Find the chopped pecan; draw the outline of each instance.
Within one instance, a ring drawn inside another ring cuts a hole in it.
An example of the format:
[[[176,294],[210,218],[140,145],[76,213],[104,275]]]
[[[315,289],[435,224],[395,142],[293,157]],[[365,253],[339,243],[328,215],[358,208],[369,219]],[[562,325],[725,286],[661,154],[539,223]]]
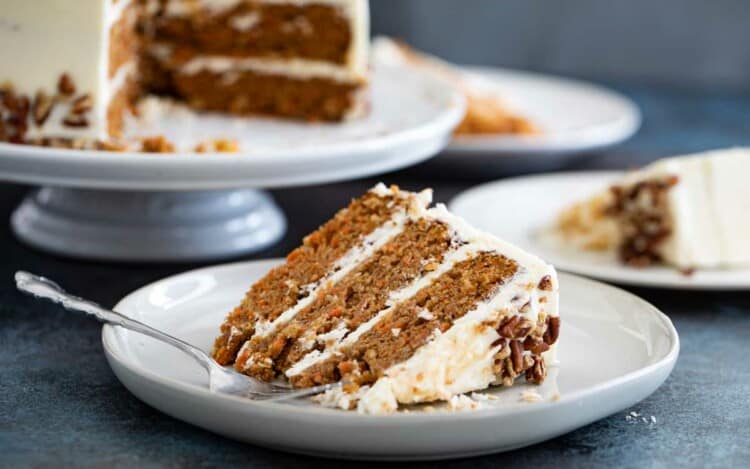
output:
[[[40,127],[43,126],[50,115],[53,108],[54,102],[44,91],[41,90],[36,93],[32,110],[32,114],[35,124]]]
[[[543,336],[543,339],[546,344],[552,345],[558,340],[560,327],[560,317],[549,316],[547,320],[548,324]]]
[[[553,287],[552,286],[552,280],[550,275],[545,275],[539,282],[538,287],[540,290],[547,291],[551,291]]]
[[[93,100],[90,94],[87,93],[76,98],[72,103],[71,112],[74,114],[82,114],[87,112],[91,110],[93,106]]]
[[[66,116],[63,121],[63,125],[70,127],[87,127],[89,124],[88,119],[83,115],[69,114],[71,115]]]
[[[542,357],[536,357],[532,366],[527,369],[525,373],[526,381],[537,384],[541,384],[546,377],[546,373],[547,373],[545,361]]]
[[[513,369],[516,374],[522,372],[524,363],[523,354],[523,348],[520,341],[514,340],[510,342],[511,358]]]
[[[70,96],[74,94],[76,90],[75,84],[72,79],[67,73],[63,73],[60,77],[58,83],[58,92],[65,96]]]

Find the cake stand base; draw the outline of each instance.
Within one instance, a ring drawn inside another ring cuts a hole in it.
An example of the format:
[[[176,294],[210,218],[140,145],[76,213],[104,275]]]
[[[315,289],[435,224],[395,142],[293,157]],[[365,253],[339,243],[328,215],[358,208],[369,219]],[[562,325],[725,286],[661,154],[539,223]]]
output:
[[[44,187],[32,192],[12,215],[11,223],[14,232],[23,242],[42,250],[65,256],[112,261],[202,261],[222,259],[256,252],[272,245],[282,237],[286,229],[286,222],[282,212],[266,192],[248,189],[221,191],[175,192],[132,192]]]

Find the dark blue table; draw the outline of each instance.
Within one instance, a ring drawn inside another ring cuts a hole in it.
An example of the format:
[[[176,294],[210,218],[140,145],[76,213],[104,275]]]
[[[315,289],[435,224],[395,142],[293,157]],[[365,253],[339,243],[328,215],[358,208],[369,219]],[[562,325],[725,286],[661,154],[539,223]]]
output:
[[[0,348],[0,467],[134,467],[298,466],[318,463],[330,467],[349,464],[281,453],[228,440],[162,415],[130,395],[118,382],[105,362],[100,343],[100,325],[91,319],[63,312],[60,308],[30,300],[15,291],[11,275],[20,268],[58,279],[68,288],[109,306],[136,287],[197,265],[128,265],[85,262],[50,256],[22,246],[13,238],[6,221],[27,188],[16,185],[0,185]],[[597,466],[650,467],[749,467],[750,459],[750,293],[702,292],[631,289],[670,315],[682,338],[681,356],[672,375],[654,395],[632,408],[553,440],[514,452],[447,463],[459,467],[580,467]],[[659,156],[736,145],[750,145],[750,97],[701,95],[651,89],[624,88],[643,109],[645,121],[641,132],[627,143],[577,164],[576,168],[625,168],[639,166]],[[274,191],[274,195],[289,216],[290,231],[279,245],[252,258],[284,256],[307,233],[379,179],[408,188],[435,187],[438,201],[447,201],[456,193],[478,182],[437,175],[424,166],[378,178],[326,186]],[[656,423],[628,416],[633,412]]]

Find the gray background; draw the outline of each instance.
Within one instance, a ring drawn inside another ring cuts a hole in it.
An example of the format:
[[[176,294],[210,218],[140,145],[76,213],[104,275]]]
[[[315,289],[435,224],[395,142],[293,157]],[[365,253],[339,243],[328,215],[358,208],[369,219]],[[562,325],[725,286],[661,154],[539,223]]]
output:
[[[614,83],[665,86],[689,90],[715,90],[750,93],[750,1],[746,0],[371,0],[373,32],[398,36],[419,47],[458,63],[487,64],[554,73]]]

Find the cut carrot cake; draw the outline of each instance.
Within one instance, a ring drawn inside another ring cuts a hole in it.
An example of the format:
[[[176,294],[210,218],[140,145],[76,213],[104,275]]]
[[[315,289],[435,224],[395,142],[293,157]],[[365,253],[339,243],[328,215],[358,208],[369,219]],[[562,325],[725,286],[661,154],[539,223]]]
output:
[[[411,64],[443,77],[459,89],[464,96],[467,104],[465,116],[454,132],[457,135],[481,135],[504,134],[526,135],[540,133],[538,127],[528,119],[511,109],[509,105],[495,93],[486,91],[488,87],[479,76],[472,76],[470,80],[456,66],[438,58],[418,51],[400,41],[385,37],[378,37],[374,41],[372,54],[375,60],[383,63],[398,64]]]
[[[339,121],[360,115],[365,111],[369,33],[368,0],[6,0],[0,11],[0,59],[0,141],[47,144],[51,141],[112,141],[121,136],[124,120],[138,99],[147,93],[169,95],[195,109],[242,115],[258,114],[316,121]]]
[[[486,388],[493,384],[511,385],[519,375],[534,383],[542,383],[560,327],[557,309],[557,282],[554,269],[539,259],[474,228],[439,205],[430,209],[431,192],[413,193],[378,185],[307,237],[301,246],[290,253],[285,262],[251,287],[243,302],[228,315],[212,352],[219,363],[232,364],[238,371],[264,380],[287,379],[298,389],[345,380],[344,390],[326,398],[344,407],[356,407],[365,414],[394,412],[402,404],[447,400],[456,395]]]
[[[565,210],[558,218],[555,230],[569,244],[588,250],[616,250],[624,263],[641,268],[660,261],[690,272],[694,268],[724,268],[750,264],[750,223],[746,220],[750,209],[750,189],[744,177],[750,164],[750,149],[737,148],[663,159],[630,174],[606,190]]]

